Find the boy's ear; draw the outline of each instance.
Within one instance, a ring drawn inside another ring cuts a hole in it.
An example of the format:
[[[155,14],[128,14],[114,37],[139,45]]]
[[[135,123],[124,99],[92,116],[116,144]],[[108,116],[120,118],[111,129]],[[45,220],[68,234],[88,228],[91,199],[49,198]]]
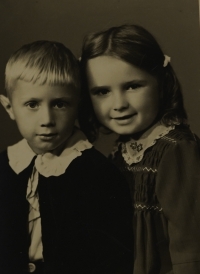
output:
[[[9,98],[3,95],[0,95],[0,101],[2,105],[9,115],[12,120],[15,120],[15,118],[12,108]]]

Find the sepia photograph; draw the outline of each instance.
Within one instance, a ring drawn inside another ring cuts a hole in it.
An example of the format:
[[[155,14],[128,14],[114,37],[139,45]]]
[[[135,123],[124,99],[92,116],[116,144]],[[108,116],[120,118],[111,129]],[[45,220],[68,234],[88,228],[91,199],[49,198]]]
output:
[[[200,80],[200,0],[27,0],[0,0],[1,15],[0,22],[0,180],[0,274],[200,274]]]

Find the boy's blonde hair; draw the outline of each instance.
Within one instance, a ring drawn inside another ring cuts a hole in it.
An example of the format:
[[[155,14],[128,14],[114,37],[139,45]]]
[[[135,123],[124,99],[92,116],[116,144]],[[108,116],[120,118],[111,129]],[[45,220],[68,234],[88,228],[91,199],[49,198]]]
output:
[[[23,46],[11,55],[11,56],[7,63],[5,73],[5,86],[8,96],[10,97],[13,90],[14,90],[16,81],[21,80],[28,82],[36,83],[40,85],[46,84],[53,85],[71,85],[78,89],[80,88],[80,84],[79,65],[78,61],[69,49],[62,44],[57,42],[45,41],[37,41]]]

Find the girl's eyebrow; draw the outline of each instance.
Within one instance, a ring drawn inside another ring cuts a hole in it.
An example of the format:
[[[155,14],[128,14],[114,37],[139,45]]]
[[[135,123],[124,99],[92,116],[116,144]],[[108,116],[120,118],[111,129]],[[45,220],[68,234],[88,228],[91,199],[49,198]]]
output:
[[[70,94],[69,96],[63,97],[57,97],[51,99],[53,100],[66,100],[72,97]]]
[[[95,93],[97,91],[104,89],[109,89],[109,86],[96,86],[92,88],[91,87],[90,92],[94,92]]]
[[[147,80],[139,79],[133,79],[135,80],[128,81],[121,84],[122,88],[123,87],[130,85],[136,84],[145,85],[147,82]],[[90,91],[90,92],[94,92],[104,89],[108,89],[110,88],[109,84],[108,86],[96,86],[91,88]]]
[[[143,85],[147,83],[147,80],[139,79],[133,79],[135,80],[125,82],[121,85],[124,86],[136,84],[140,84]]]

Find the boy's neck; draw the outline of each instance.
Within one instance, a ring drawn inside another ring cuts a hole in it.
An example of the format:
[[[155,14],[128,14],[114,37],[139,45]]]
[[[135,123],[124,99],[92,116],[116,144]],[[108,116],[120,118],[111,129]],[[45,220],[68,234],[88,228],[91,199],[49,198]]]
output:
[[[54,149],[49,151],[46,151],[42,153],[36,153],[32,148],[28,142],[27,140],[27,143],[28,145],[33,152],[37,155],[43,155],[47,153],[50,153],[54,155],[59,156],[63,151],[64,150],[69,139],[72,135],[73,133],[64,141],[64,142]]]

